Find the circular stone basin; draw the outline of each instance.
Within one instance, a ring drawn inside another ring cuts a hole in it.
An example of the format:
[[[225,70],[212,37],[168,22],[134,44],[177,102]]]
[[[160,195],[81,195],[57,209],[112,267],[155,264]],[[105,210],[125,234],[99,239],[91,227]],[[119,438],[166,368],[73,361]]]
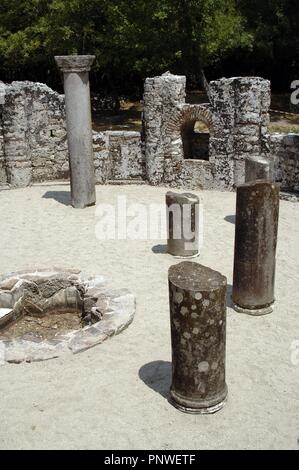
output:
[[[0,363],[9,362],[39,361],[57,357],[64,353],[76,353],[90,348],[102,342],[109,337],[119,333],[132,322],[135,311],[135,297],[126,289],[113,289],[102,275],[91,276],[77,269],[54,269],[37,269],[8,273],[0,276]],[[76,329],[69,329],[75,325]],[[32,331],[29,330],[32,323]]]

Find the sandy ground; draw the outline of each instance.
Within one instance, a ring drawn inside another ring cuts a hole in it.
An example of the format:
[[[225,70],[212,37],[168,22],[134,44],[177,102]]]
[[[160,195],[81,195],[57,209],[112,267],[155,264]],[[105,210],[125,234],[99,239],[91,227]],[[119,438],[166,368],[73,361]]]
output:
[[[68,186],[52,185],[0,192],[1,247],[0,272],[33,266],[77,266],[91,273],[101,273],[113,279],[116,286],[130,288],[137,296],[137,309],[134,322],[125,332],[86,352],[38,363],[17,365],[9,364],[0,367],[1,386],[0,415],[0,448],[31,449],[143,449],[259,449],[298,448],[299,426],[298,376],[299,368],[291,362],[291,342],[298,339],[299,276],[298,271],[299,204],[281,201],[276,283],[276,309],[273,314],[257,318],[238,314],[228,307],[227,350],[227,381],[229,392],[227,405],[215,415],[198,416],[182,414],[167,402],[171,368],[167,275],[168,266],[178,261],[152,247],[163,244],[164,240],[130,241],[98,241],[95,235],[95,207],[77,211],[69,205]],[[232,280],[235,194],[203,191],[204,209],[204,245],[198,261],[227,275],[229,286]],[[165,189],[145,186],[97,186],[98,202],[112,203],[118,194],[127,195],[128,202],[163,203]]]

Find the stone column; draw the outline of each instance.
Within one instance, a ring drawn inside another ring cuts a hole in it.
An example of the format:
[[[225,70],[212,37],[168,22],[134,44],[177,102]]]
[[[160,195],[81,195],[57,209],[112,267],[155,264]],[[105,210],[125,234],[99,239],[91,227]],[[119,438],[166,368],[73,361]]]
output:
[[[64,74],[64,82],[66,113],[67,133],[70,166],[72,206],[76,208],[83,208],[95,204],[96,199],[95,190],[95,173],[93,155],[92,137],[91,114],[89,79],[89,71],[95,56],[88,55],[84,56],[75,56],[56,56],[55,59],[57,64]]]
[[[222,408],[225,402],[227,394],[227,388],[225,380],[226,309],[226,278],[218,272],[194,262],[185,261],[170,267],[168,275],[172,350],[172,383],[170,391],[170,402],[181,411],[200,414],[216,412]]]
[[[258,179],[264,179],[269,181],[273,181],[273,163],[265,158],[261,156],[253,156],[245,159],[245,182],[255,181]]]
[[[279,185],[263,180],[241,184],[237,189],[236,223],[235,232],[234,271],[232,297],[236,311],[254,315],[262,315],[272,312],[274,299],[275,258],[276,252],[279,204]]]
[[[166,193],[166,201],[167,231],[168,235],[167,240],[167,252],[172,255],[180,258],[191,257],[195,257],[199,255],[199,217],[200,203],[199,199],[196,195],[189,193],[183,193],[181,194],[170,191]]]

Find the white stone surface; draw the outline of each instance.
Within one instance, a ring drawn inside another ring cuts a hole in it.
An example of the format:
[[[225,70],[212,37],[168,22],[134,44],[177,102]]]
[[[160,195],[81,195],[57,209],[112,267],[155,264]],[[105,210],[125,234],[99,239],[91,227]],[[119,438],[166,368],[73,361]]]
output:
[[[9,314],[12,310],[9,308],[0,308],[0,320]]]

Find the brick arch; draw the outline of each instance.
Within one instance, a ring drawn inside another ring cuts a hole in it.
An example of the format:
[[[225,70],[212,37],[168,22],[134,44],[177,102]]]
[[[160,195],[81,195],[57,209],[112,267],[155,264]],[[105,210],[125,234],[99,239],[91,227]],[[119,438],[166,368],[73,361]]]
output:
[[[210,134],[213,134],[214,127],[213,120],[213,115],[210,109],[204,106],[200,105],[185,105],[177,114],[171,117],[166,127],[165,131],[165,135],[167,139],[171,139],[174,135],[179,133],[182,127],[190,122],[194,122],[199,121],[203,122],[209,128]]]

